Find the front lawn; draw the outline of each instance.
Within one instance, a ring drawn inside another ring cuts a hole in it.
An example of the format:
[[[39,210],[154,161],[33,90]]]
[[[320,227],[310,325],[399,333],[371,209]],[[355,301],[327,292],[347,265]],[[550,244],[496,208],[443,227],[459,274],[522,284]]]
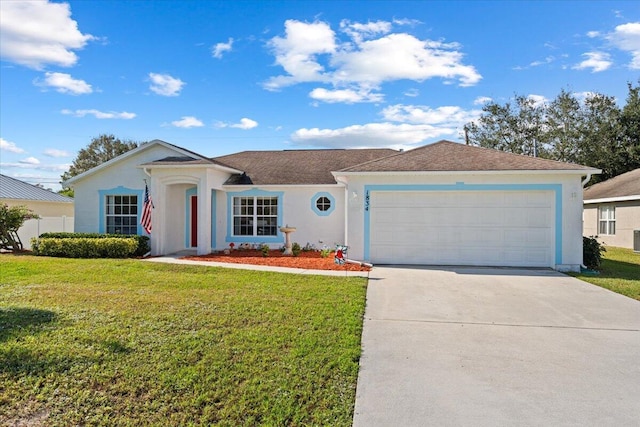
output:
[[[575,274],[573,275],[582,280],[627,296],[640,301],[640,254],[634,252],[630,249],[619,248],[606,246],[606,251],[604,255],[599,275]]]
[[[215,425],[234,426],[275,425],[351,425],[360,352],[360,340],[365,301],[366,279],[283,274],[194,266],[154,264],[135,260],[88,260],[2,255],[0,259],[0,425]]]

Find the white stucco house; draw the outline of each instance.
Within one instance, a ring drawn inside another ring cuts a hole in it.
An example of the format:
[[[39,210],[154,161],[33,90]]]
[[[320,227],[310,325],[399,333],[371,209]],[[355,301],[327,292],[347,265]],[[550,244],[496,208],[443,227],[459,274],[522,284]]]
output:
[[[230,243],[266,243],[275,247],[281,247],[285,239],[278,227],[286,225],[297,227],[291,239],[302,244],[348,244],[350,258],[381,264],[409,264],[548,267],[560,270],[578,270],[582,260],[582,182],[599,171],[588,167],[523,156],[446,141],[442,141],[407,151],[385,149],[250,151],[210,158],[162,141],[154,140],[73,178],[66,183],[75,189],[75,231],[80,232],[113,232],[143,234],[140,218],[146,181],[153,201],[151,242],[152,254],[167,254],[194,247],[200,255],[227,248]]]
[[[607,245],[632,249],[640,252],[640,168],[638,168],[605,181],[593,185],[584,190],[584,236],[598,236],[598,240]]]

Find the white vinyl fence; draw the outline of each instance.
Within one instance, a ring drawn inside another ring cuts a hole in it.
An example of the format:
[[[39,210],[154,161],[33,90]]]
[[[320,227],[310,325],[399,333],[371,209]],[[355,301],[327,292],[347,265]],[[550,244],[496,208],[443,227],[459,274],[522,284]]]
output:
[[[34,237],[37,237],[41,234],[47,232],[74,232],[74,217],[60,216],[62,217],[42,217],[39,219],[31,219],[26,221],[18,231],[18,235],[23,244],[23,248],[29,250],[31,249],[30,239]]]

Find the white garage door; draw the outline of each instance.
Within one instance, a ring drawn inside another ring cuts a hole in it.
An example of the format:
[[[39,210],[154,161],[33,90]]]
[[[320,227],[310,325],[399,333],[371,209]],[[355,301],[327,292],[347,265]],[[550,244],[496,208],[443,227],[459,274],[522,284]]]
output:
[[[547,267],[554,267],[554,193],[547,191],[454,191],[450,192],[372,192],[370,208],[370,258],[373,263],[386,264],[412,264]]]

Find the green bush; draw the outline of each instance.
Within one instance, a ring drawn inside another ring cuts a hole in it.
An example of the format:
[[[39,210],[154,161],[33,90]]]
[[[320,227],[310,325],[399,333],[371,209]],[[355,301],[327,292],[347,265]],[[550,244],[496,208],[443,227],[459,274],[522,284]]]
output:
[[[604,246],[596,240],[597,236],[583,237],[583,262],[586,267],[590,269],[595,270],[599,269],[601,264],[602,254],[607,251]]]
[[[48,233],[44,233],[39,236],[39,239],[45,238],[66,239],[84,238],[87,239],[102,239],[106,238],[127,239],[133,238],[137,241],[137,246],[134,252],[130,256],[136,257],[144,255],[150,251],[149,237],[145,235],[134,235],[112,234],[90,233],[55,232],[50,232]]]
[[[260,250],[261,252],[263,257],[268,257],[269,255],[270,248],[269,245],[265,244],[263,244],[260,246]]]
[[[64,257],[71,258],[124,258],[133,256],[138,246],[138,240],[134,237],[118,238],[111,237],[101,238],[86,238],[82,237],[70,238],[59,238],[42,237],[32,240],[32,249],[34,254],[42,256]]]
[[[292,253],[294,257],[296,257],[300,254],[301,250],[301,247],[299,243],[295,242],[292,245]]]

